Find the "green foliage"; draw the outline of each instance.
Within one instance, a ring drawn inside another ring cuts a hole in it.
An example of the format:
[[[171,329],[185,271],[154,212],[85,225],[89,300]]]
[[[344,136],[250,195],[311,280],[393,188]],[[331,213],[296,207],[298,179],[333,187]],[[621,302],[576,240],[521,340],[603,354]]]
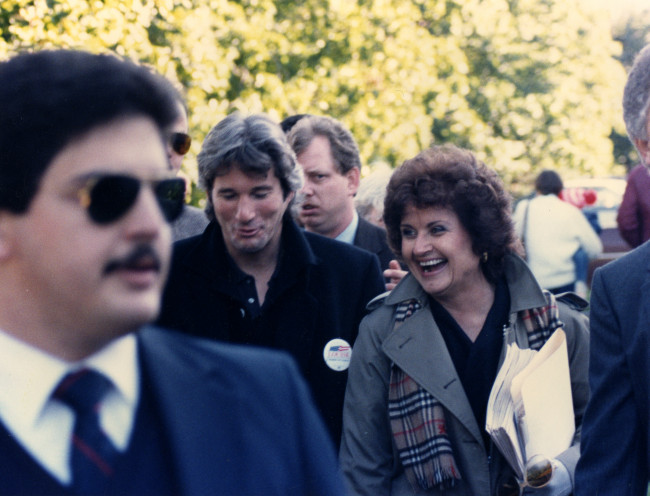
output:
[[[625,77],[623,66],[613,57],[620,56],[620,45],[611,38],[609,20],[595,12],[585,12],[576,0],[276,0],[0,0],[0,56],[6,57],[20,50],[53,47],[74,47],[97,51],[111,51],[149,65],[180,85],[187,100],[194,143],[183,168],[188,177],[196,179],[195,155],[206,132],[232,110],[269,113],[278,120],[295,113],[328,114],[343,121],[357,138],[365,164],[381,159],[395,166],[433,143],[451,142],[473,149],[482,159],[497,169],[516,194],[526,191],[539,168],[557,168],[564,177],[618,173],[611,136],[623,133],[619,104]],[[194,190],[191,201],[198,202],[200,197]]]
[[[622,44],[622,52],[616,58],[625,66],[626,70],[630,69],[634,61],[635,56],[646,44],[650,43],[650,10],[646,10],[638,15],[630,15],[630,17],[621,19],[613,27],[613,38]],[[615,162],[625,166],[628,171],[638,163],[638,155],[634,147],[628,138],[624,130],[613,129],[611,137],[614,147]]]

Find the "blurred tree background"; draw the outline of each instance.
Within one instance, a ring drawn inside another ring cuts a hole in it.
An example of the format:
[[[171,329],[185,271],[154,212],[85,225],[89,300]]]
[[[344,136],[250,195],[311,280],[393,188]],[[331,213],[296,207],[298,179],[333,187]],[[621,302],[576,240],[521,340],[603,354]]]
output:
[[[193,144],[183,170],[193,182],[196,177],[196,154],[207,131],[232,110],[269,113],[278,120],[295,113],[328,114],[343,121],[357,138],[365,165],[380,160],[396,166],[432,143],[450,142],[473,149],[484,161],[496,168],[515,196],[530,192],[533,177],[543,168],[554,168],[566,178],[581,176],[624,175],[635,156],[625,136],[620,106],[626,66],[648,38],[647,23],[632,19],[613,30],[607,14],[575,0],[91,0],[0,0],[0,58],[6,58],[21,50],[63,47],[114,52],[151,66],[179,85],[188,103]],[[196,204],[202,196],[194,187],[191,200]]]

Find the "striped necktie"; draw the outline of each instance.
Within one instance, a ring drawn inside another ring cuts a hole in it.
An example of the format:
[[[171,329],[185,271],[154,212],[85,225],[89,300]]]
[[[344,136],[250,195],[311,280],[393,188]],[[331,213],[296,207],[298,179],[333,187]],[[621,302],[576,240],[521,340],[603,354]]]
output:
[[[89,369],[81,369],[64,377],[53,393],[53,397],[63,402],[72,408],[75,413],[75,420],[71,443],[71,456],[72,488],[76,494],[96,494],[105,492],[110,478],[113,474],[114,465],[119,453],[115,447],[101,429],[99,423],[99,408],[102,400],[113,386],[109,379],[97,372]]]

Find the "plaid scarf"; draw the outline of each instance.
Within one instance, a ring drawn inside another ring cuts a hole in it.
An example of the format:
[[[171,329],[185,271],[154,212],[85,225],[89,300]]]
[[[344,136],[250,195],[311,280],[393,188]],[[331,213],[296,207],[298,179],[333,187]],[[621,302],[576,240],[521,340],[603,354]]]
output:
[[[393,439],[408,480],[415,491],[419,488],[427,490],[437,486],[440,490],[452,488],[462,479],[454,458],[451,442],[447,434],[444,411],[441,403],[393,363],[389,384],[388,409]],[[563,325],[559,318],[559,313],[555,297],[549,291],[544,291],[547,304],[542,307],[529,309],[518,312],[518,318],[523,320],[531,349],[539,350],[555,330]],[[394,331],[407,319],[422,307],[417,301],[413,299],[402,302],[396,307]]]

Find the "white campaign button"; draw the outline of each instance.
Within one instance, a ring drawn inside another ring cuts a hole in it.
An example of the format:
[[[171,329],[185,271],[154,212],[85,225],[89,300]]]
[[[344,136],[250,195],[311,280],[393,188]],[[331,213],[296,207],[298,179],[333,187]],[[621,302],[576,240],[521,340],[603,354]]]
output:
[[[325,346],[323,353],[324,361],[330,369],[337,371],[345,371],[349,366],[352,353],[352,349],[348,342],[343,339],[337,338],[329,341]]]

